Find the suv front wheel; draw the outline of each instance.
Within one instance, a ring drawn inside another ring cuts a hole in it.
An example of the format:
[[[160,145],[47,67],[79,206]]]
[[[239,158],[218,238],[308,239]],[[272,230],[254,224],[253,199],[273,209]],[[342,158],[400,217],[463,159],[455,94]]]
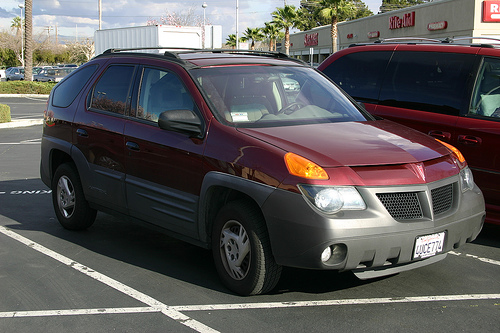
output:
[[[52,182],[52,191],[54,210],[59,221],[64,228],[71,230],[82,230],[91,226],[96,218],[97,211],[91,208],[85,198],[79,176],[75,168],[72,164],[67,163],[59,166],[54,175]]]
[[[265,226],[265,222],[260,211],[250,203],[245,201],[234,201],[225,205],[218,214],[214,226],[212,236],[212,250],[217,271],[224,284],[231,290],[242,295],[254,295],[268,292],[274,288],[280,278],[281,266],[276,263],[272,254],[269,237]]]

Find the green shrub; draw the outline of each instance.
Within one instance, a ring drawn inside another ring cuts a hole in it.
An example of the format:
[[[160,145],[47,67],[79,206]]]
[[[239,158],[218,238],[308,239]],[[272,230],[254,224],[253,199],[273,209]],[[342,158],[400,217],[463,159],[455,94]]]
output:
[[[55,84],[51,82],[39,82],[17,81],[6,81],[4,82],[0,82],[0,94],[49,94],[52,89],[55,85]]]
[[[10,122],[11,121],[10,108],[9,106],[4,104],[0,104],[0,123]]]

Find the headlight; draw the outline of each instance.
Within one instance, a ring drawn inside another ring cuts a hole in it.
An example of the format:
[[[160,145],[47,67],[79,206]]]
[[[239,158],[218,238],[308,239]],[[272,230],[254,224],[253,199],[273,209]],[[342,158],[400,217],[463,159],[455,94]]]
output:
[[[473,189],[474,185],[473,175],[469,167],[466,167],[460,171],[460,173],[461,187],[463,192]]]
[[[323,212],[329,214],[335,213],[342,210],[362,210],[366,209],[366,205],[360,194],[358,192],[355,187],[349,186],[348,187],[304,185],[298,185],[302,193],[313,206]]]

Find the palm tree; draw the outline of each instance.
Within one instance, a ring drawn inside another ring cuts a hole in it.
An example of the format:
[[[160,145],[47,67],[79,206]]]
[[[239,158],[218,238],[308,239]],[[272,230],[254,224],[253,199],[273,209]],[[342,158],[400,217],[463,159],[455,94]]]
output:
[[[255,42],[264,39],[264,35],[261,30],[261,28],[247,28],[245,32],[243,34],[242,41],[247,41],[251,40],[252,41],[251,46],[251,50],[255,50]]]
[[[236,35],[234,34],[230,34],[226,39],[226,46],[231,47],[233,49],[237,48],[236,47]],[[241,36],[239,39],[240,42],[243,42],[243,38]]]
[[[295,6],[291,5],[287,5],[282,8],[277,8],[272,14],[273,19],[273,23],[276,24],[279,29],[285,29],[285,52],[288,56],[290,45],[290,29],[297,26],[299,21],[299,17],[296,10]]]
[[[24,28],[25,36],[25,81],[32,81],[32,76],[33,54],[32,28],[33,27],[32,16],[32,10],[33,0],[25,0],[25,30]]]
[[[272,51],[276,51],[276,41],[280,36],[280,29],[272,22],[265,22],[265,27],[261,29],[264,34],[269,40],[269,50]]]
[[[351,1],[345,0],[319,0],[319,16],[323,18],[328,19],[331,23],[332,52],[337,52],[337,40],[338,34],[337,25],[339,17],[352,17],[356,11],[356,7],[352,3]]]
[[[20,34],[22,25],[22,21],[21,17],[17,16],[12,20],[11,27],[11,28],[16,29],[16,35]]]

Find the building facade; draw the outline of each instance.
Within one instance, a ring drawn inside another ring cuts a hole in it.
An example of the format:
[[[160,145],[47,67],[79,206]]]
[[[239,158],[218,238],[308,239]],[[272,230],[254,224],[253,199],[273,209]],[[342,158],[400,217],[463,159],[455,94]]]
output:
[[[342,49],[356,43],[370,43],[380,39],[401,38],[424,38],[437,39],[465,37],[479,37],[500,38],[500,0],[441,0],[389,12],[351,21],[342,22],[338,24],[338,48]],[[330,25],[316,28],[308,31],[296,33],[290,36],[290,55],[312,63],[319,63],[332,53],[331,32]],[[489,43],[500,43],[499,41]]]

